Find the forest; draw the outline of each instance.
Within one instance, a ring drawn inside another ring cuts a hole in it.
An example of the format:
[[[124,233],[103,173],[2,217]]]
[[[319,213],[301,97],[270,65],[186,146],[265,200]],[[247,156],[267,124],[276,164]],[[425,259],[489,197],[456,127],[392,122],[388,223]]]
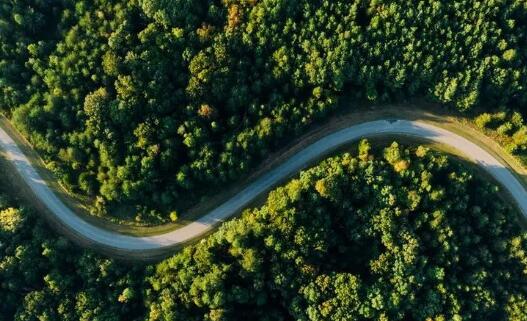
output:
[[[416,97],[423,97],[452,109],[467,112],[478,106],[514,108],[524,114],[527,100],[527,34],[527,3],[519,0],[482,1],[466,0],[447,1],[329,0],[192,0],[5,0],[0,3],[0,107],[45,159],[48,166],[69,190],[92,197],[92,214],[111,218],[124,209],[130,219],[140,225],[167,222],[222,186],[235,182],[248,173],[270,152],[306,131],[308,127],[338,110],[353,110],[357,101],[369,103],[399,102]]]
[[[423,146],[409,147],[394,143],[376,149],[364,139],[355,151],[338,154],[303,172],[283,186],[275,188],[261,207],[246,210],[242,216],[223,225],[215,233],[156,264],[130,266],[126,263],[102,257],[87,250],[78,251],[69,241],[48,232],[48,228],[35,211],[9,197],[4,183],[0,203],[0,320],[62,321],[67,320],[105,321],[132,320],[156,321],[199,320],[219,321],[236,320],[391,320],[462,321],[496,320],[527,321],[527,233],[522,230],[518,215],[502,197],[499,188],[479,175],[471,166]]]
[[[56,234],[37,211],[29,207],[12,195],[2,173],[2,183],[0,187],[0,321],[142,321],[146,311],[143,299],[143,288],[146,283],[144,276],[149,271],[147,267],[139,265],[134,266],[103,257],[89,250],[83,250],[65,238]]]

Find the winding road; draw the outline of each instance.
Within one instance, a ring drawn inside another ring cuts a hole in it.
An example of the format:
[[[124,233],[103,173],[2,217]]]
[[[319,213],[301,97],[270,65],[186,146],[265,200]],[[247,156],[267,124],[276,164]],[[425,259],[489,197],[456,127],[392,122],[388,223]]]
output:
[[[183,227],[160,235],[140,237],[136,237],[102,229],[86,222],[78,216],[55,195],[14,141],[4,130],[0,127],[0,147],[4,150],[8,160],[12,162],[22,178],[41,201],[67,228],[89,241],[123,252],[149,251],[181,245],[208,232],[215,226],[242,210],[254,199],[271,188],[285,178],[296,173],[323,155],[330,153],[342,145],[367,137],[391,135],[408,135],[450,146],[460,151],[495,178],[511,195],[516,202],[523,215],[527,216],[527,191],[513,174],[499,161],[489,153],[474,143],[450,131],[421,121],[399,120],[378,120],[351,126],[328,135],[303,149],[280,165],[261,176],[233,197],[197,220]]]

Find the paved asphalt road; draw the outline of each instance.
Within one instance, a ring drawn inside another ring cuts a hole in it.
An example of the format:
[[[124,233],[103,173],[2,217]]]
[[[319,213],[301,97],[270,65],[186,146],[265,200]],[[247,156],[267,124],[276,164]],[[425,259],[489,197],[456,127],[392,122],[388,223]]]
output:
[[[441,128],[418,121],[398,120],[378,120],[348,127],[331,134],[308,146],[277,167],[263,175],[239,193],[218,207],[192,223],[167,233],[154,236],[142,237],[127,236],[91,225],[80,218],[62,202],[50,189],[13,140],[4,130],[0,128],[0,147],[5,151],[8,158],[14,165],[24,180],[52,213],[74,232],[93,242],[125,252],[155,250],[165,247],[182,244],[205,233],[210,230],[216,225],[224,221],[247,206],[249,202],[263,192],[267,191],[282,179],[294,174],[321,156],[330,152],[342,145],[362,138],[381,135],[400,134],[413,136],[451,146],[462,152],[484,169],[506,188],[515,200],[522,213],[527,216],[527,192],[513,174],[509,170],[490,154],[480,147],[465,138]]]

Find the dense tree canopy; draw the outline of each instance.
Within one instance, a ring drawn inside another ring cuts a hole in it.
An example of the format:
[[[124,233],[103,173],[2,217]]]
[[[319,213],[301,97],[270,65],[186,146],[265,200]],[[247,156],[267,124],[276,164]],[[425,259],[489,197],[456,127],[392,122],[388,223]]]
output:
[[[50,232],[50,227],[29,208],[19,207],[2,192],[0,199],[0,321],[122,321],[141,320],[145,312],[143,298],[143,289],[145,268],[139,265],[133,267],[126,264],[105,258],[86,250],[80,250],[63,237],[59,237]]]
[[[79,251],[63,238],[54,236],[32,210],[20,207],[5,197],[0,198],[0,321],[129,320],[160,321],[224,320],[384,320],[463,321],[496,320],[525,321],[527,316],[527,233],[521,230],[518,216],[499,196],[497,187],[481,179],[464,165],[423,147],[407,149],[394,144],[378,152],[373,152],[368,142],[362,141],[356,157],[346,153],[326,160],[301,174],[286,185],[271,192],[265,204],[258,209],[248,210],[239,218],[224,224],[217,232],[154,266],[133,266],[96,255],[87,250]]]
[[[343,97],[373,101],[399,100],[406,97],[425,96],[464,110],[482,102],[524,107],[527,101],[526,42],[527,6],[524,1],[426,1],[254,0],[193,1],[187,0],[81,0],[5,0],[0,5],[0,106],[45,156],[50,166],[69,188],[97,197],[96,213],[112,213],[114,205],[126,205],[138,221],[168,221],[170,211],[185,208],[207,192],[239,177],[278,144],[332,110]]]
[[[271,151],[348,101],[386,102],[421,96],[466,112],[478,105],[488,108],[499,105],[501,111],[488,110],[475,119],[475,125],[495,131],[506,148],[527,162],[527,126],[524,121],[527,110],[527,2],[519,0],[429,0],[296,0],[3,0],[0,4],[0,107],[45,158],[47,164],[69,189],[91,196],[93,214],[109,216],[125,212],[141,224],[174,220],[198,199],[243,176]],[[379,150],[362,140],[356,156],[347,153],[327,159],[271,193],[262,207],[248,211],[196,244],[155,265],[130,264],[78,249],[66,239],[53,233],[36,212],[10,197],[6,186],[0,186],[0,321],[134,321],[321,320],[432,321],[527,320],[527,235],[513,209],[498,195],[499,189],[462,164],[424,147],[406,148],[395,143]]]
[[[527,257],[524,252],[527,241],[527,235],[521,231],[517,217],[508,205],[497,196],[498,188],[480,179],[465,167],[425,148],[406,149],[394,144],[386,148],[381,156],[365,151],[368,143],[361,143],[361,157],[354,157],[348,154],[328,159],[272,193],[263,208],[247,211],[242,218],[226,223],[217,233],[158,265],[155,274],[149,278],[152,287],[149,320],[434,320],[525,320]]]

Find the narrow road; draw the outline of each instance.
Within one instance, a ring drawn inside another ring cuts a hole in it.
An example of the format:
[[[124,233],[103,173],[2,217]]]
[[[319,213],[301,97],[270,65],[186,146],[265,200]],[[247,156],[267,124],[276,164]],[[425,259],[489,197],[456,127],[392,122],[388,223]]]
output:
[[[142,237],[129,236],[105,230],[90,224],[81,219],[54,194],[10,136],[0,127],[0,147],[5,151],[8,158],[15,166],[20,175],[36,195],[63,224],[79,235],[88,240],[123,252],[156,250],[182,244],[202,235],[244,208],[260,194],[267,191],[283,179],[299,171],[321,156],[327,154],[342,145],[362,138],[398,134],[413,136],[450,146],[462,152],[491,175],[509,192],[516,202],[523,215],[527,216],[527,192],[518,180],[508,169],[489,153],[474,143],[452,132],[420,121],[398,120],[378,120],[351,126],[333,133],[319,140],[303,149],[283,163],[260,177],[236,195],[218,207],[192,223],[167,233],[154,236]]]

